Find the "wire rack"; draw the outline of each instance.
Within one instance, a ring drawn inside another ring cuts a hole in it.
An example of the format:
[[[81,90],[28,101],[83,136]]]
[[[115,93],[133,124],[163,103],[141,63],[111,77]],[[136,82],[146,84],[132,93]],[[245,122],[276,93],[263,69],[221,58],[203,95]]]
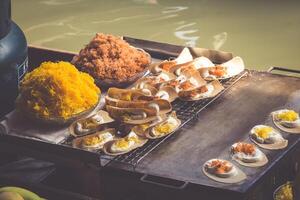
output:
[[[114,163],[121,164],[130,165],[134,169],[140,161],[148,155],[152,151],[161,144],[169,138],[175,134],[186,124],[190,121],[198,116],[200,112],[221,95],[229,88],[233,85],[249,72],[245,71],[240,74],[236,76],[229,79],[223,80],[221,82],[225,89],[215,97],[201,100],[192,102],[183,101],[178,99],[172,103],[173,110],[176,111],[177,117],[182,121],[181,125],[175,133],[171,135],[167,135],[166,137],[158,139],[153,140],[149,140],[145,145],[130,152],[126,154],[113,157],[112,156],[108,156],[104,154],[99,151],[100,155],[100,162],[101,166],[105,166],[109,164],[116,164]]]

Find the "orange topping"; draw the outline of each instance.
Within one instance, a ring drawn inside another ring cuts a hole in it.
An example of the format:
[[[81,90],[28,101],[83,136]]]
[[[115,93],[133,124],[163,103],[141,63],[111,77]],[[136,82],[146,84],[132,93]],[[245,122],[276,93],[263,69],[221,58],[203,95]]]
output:
[[[211,167],[215,168],[215,172],[218,174],[222,174],[228,172],[232,169],[232,165],[226,161],[218,160],[214,160],[210,163],[210,167]]]
[[[239,142],[233,149],[233,152],[236,153],[240,152],[244,153],[248,155],[250,155],[254,154],[255,150],[255,148],[253,144],[243,143]]]
[[[177,80],[172,80],[168,82],[168,85],[173,87],[177,87],[175,86],[179,85],[179,81]]]
[[[180,89],[187,90],[192,88],[195,86],[188,80],[184,82],[180,85]]]
[[[209,74],[214,75],[218,77],[221,77],[225,75],[226,73],[226,71],[224,67],[220,66],[217,66],[213,68],[214,69],[209,70]]]
[[[198,94],[207,92],[208,90],[206,86],[201,86],[203,87],[198,88],[190,93],[191,96],[193,97],[197,95]]]

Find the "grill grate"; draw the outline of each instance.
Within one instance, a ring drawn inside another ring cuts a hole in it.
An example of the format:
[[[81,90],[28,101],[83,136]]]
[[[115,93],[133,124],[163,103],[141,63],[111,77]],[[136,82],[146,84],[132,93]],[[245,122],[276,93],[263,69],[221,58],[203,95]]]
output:
[[[226,80],[221,81],[225,89],[219,94],[216,97],[197,101],[192,102],[182,101],[178,99],[172,103],[173,110],[175,110],[178,118],[183,122],[177,131],[181,129],[184,125],[196,117],[197,117],[200,112],[217,98],[224,92],[238,81],[249,72],[245,71],[240,74],[236,76]],[[105,155],[103,153],[99,152],[101,154],[100,157],[101,166],[105,166],[109,164],[115,163],[129,165],[134,169],[139,162],[153,150],[167,139],[173,135],[168,135],[166,137],[154,140],[149,140],[145,145],[130,152],[126,154],[114,157]]]

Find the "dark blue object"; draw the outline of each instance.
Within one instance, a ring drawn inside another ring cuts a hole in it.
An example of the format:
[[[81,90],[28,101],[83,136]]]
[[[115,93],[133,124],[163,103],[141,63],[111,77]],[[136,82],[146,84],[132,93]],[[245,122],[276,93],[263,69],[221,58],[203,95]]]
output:
[[[21,30],[11,19],[11,0],[0,0],[0,118],[5,114],[12,110],[14,106],[14,101],[18,94],[18,88],[19,82],[23,77],[26,72],[28,67],[27,50],[27,43],[24,34]]]

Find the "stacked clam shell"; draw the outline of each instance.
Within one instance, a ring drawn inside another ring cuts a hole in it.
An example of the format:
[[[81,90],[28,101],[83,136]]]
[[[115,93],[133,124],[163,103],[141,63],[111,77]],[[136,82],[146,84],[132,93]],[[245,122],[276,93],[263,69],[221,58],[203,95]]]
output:
[[[153,95],[158,91],[151,89],[153,88],[143,89],[126,89],[110,88],[105,98],[106,102],[106,109],[110,116],[118,122],[126,124],[128,126],[132,127],[130,132],[126,137],[113,140],[104,145],[104,152],[110,155],[117,155],[126,153],[145,144],[148,139],[156,139],[171,134],[180,126],[181,122],[177,117],[175,112],[172,112],[172,107],[169,101],[164,99],[158,98]]]
[[[243,61],[240,57],[235,57],[227,62],[219,65],[212,63],[208,58],[204,57],[193,58],[188,48],[184,48],[180,54],[176,59],[169,61],[163,61],[159,63],[152,64],[150,68],[151,75],[143,78],[137,81],[132,88],[148,90],[157,91],[154,96],[173,102],[178,97],[185,101],[193,101],[213,97],[220,93],[224,88],[219,80],[230,78],[242,72],[245,69]]]

